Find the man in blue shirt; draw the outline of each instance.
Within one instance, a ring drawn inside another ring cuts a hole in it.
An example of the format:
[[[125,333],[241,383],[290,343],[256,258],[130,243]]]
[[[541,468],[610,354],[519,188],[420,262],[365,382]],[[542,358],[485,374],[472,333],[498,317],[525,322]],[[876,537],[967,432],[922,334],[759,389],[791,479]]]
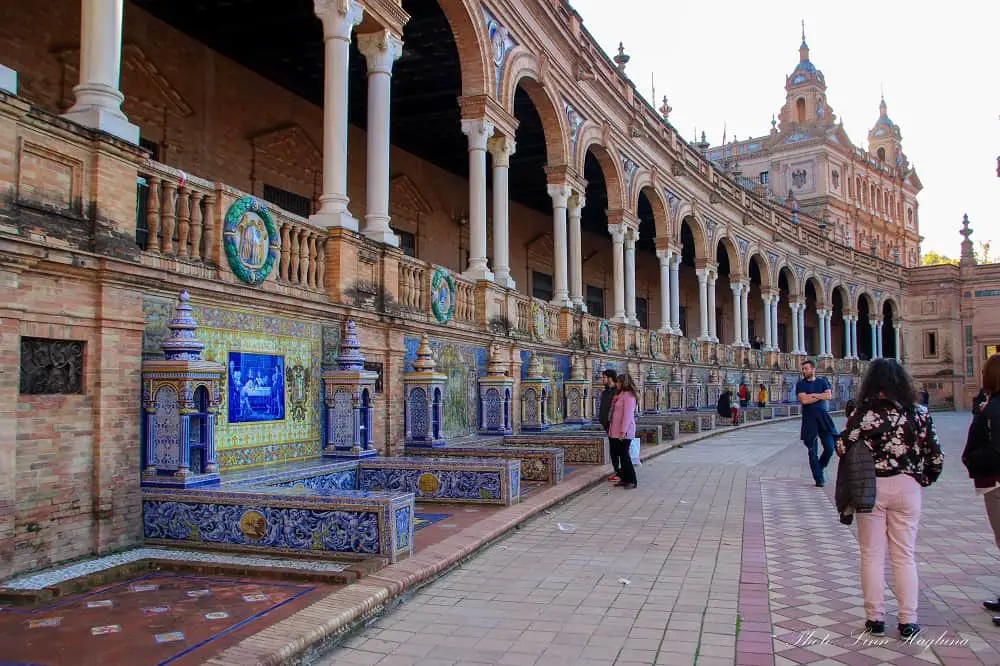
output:
[[[817,377],[813,361],[807,360],[802,363],[802,378],[796,384],[795,392],[802,407],[802,418],[800,436],[808,451],[810,468],[817,487],[825,486],[824,471],[834,454],[836,429],[834,422],[829,415],[827,401],[832,399],[832,389],[827,379],[822,377]],[[817,440],[822,441],[823,453],[819,456]]]

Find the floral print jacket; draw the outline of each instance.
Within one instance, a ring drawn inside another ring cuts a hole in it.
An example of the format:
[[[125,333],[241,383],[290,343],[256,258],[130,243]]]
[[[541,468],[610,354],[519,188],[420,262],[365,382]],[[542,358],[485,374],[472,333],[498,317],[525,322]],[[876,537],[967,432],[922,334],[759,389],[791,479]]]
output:
[[[881,399],[859,405],[849,420],[846,428],[837,439],[837,451],[842,457],[850,447],[862,440],[872,451],[877,476],[886,477],[902,473],[910,475],[923,486],[928,486],[939,478],[943,465],[943,456],[931,417],[921,406],[908,411],[900,405],[888,400]]]

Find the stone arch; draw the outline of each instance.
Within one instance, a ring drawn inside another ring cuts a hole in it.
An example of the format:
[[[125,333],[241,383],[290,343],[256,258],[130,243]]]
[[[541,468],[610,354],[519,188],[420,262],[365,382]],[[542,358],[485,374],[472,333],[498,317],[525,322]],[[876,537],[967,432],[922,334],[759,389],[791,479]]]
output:
[[[773,268],[767,258],[765,253],[758,247],[753,247],[747,252],[746,261],[743,267],[743,274],[749,276],[751,263],[756,261],[761,277],[761,282],[762,288],[771,289],[776,281],[773,278],[772,274]]]
[[[864,300],[868,307],[868,311],[872,316],[876,313],[875,299],[867,289],[861,289],[854,305],[856,310],[860,309],[861,302]]]
[[[742,277],[746,275],[743,271],[743,267],[744,263],[743,258],[735,241],[725,233],[721,233],[718,239],[714,244],[715,251],[717,252],[720,245],[725,249],[729,260],[730,270],[730,276]],[[714,254],[709,258],[714,258]]]
[[[886,308],[887,306],[894,322],[899,322],[901,316],[900,307],[895,297],[891,296],[885,296],[882,301],[878,310],[884,314]]]
[[[488,26],[482,17],[482,10],[477,4],[467,0],[437,0],[439,6],[450,26],[458,53],[462,84],[462,95],[466,97],[484,94],[495,97],[497,93],[493,69],[494,65],[493,58],[489,55],[492,50]]]
[[[653,185],[648,172],[644,172],[637,177],[635,186],[636,194],[633,203],[635,207],[634,213],[638,216],[638,202],[640,194],[645,194],[652,208],[654,219],[657,239],[669,240],[671,236],[671,222],[666,202],[660,191]]]
[[[804,291],[800,282],[794,271],[793,267],[787,264],[781,264],[775,274],[777,284],[782,274],[784,274],[788,283],[789,289],[789,298],[800,298]]]
[[[829,294],[830,298],[831,308],[833,307],[834,297],[834,293],[839,293],[841,298],[841,302],[844,308],[844,314],[853,313],[856,309],[854,304],[852,304],[847,287],[843,283],[838,281],[831,286]]]
[[[594,124],[584,130],[579,143],[579,155],[576,161],[579,173],[583,173],[585,160],[588,151],[592,153],[600,166],[606,185],[609,211],[625,209],[624,203],[625,199],[622,174],[619,162],[616,158],[613,148],[607,146],[602,142],[601,129]]]
[[[825,291],[822,280],[816,273],[808,272],[804,278],[802,288],[803,290],[802,295],[804,298],[806,285],[812,284],[817,297],[817,307],[821,308],[825,308],[829,305],[829,300]]]
[[[515,48],[507,68],[509,75],[504,77],[501,101],[505,109],[513,116],[515,95],[518,87],[522,88],[531,101],[542,122],[542,126],[545,137],[547,163],[552,166],[569,164],[571,158],[569,151],[568,133],[564,121],[564,115],[559,110],[559,105],[552,97],[548,88],[540,83],[536,65],[537,58],[521,46]]]
[[[677,227],[679,240],[682,226],[686,223],[693,237],[696,260],[708,258],[709,246],[708,234],[702,221],[693,211],[689,205],[680,211],[677,217],[679,221]]]

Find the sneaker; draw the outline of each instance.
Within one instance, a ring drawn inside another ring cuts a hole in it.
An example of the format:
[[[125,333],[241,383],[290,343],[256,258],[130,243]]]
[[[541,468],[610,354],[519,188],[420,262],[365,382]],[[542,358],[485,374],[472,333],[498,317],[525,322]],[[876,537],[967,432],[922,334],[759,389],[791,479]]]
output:
[[[815,483],[816,487],[821,488],[825,487],[825,482],[821,481]]]
[[[619,481],[620,480],[619,476],[615,475],[610,475],[607,480],[611,482]]]
[[[885,635],[885,625],[884,621],[867,620],[865,624],[865,633],[873,636],[880,637]]]
[[[921,629],[918,623],[907,623],[903,624],[899,624],[898,629],[902,640],[910,639],[920,633]]]

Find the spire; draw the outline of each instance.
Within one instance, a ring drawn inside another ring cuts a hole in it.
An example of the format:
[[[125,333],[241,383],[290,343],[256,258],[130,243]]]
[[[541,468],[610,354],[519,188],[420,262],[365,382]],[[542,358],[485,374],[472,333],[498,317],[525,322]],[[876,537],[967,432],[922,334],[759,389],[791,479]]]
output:
[[[196,361],[201,360],[201,353],[205,345],[196,337],[197,323],[193,318],[188,290],[183,290],[179,295],[174,317],[168,322],[167,327],[170,331],[169,337],[160,345],[167,361]]]
[[[337,359],[338,368],[342,371],[363,370],[365,358],[360,350],[360,344],[357,335],[356,326],[354,321],[349,319],[345,324],[344,329],[344,334],[339,355]]]
[[[976,265],[977,261],[975,255],[974,246],[970,238],[973,232],[967,214],[963,215],[963,226],[959,233],[963,236],[964,240],[962,241],[961,248],[960,266]]]
[[[436,363],[433,358],[433,353],[428,338],[424,334],[421,339],[420,344],[416,353],[417,358],[413,363],[414,372],[434,372],[436,368]]]
[[[887,118],[887,105],[884,98],[884,91],[881,96],[879,107],[880,113],[880,118]]]
[[[809,61],[809,48],[806,42],[804,24],[804,20],[802,20],[802,39],[801,44],[799,49],[800,57],[800,63],[804,63]]]

